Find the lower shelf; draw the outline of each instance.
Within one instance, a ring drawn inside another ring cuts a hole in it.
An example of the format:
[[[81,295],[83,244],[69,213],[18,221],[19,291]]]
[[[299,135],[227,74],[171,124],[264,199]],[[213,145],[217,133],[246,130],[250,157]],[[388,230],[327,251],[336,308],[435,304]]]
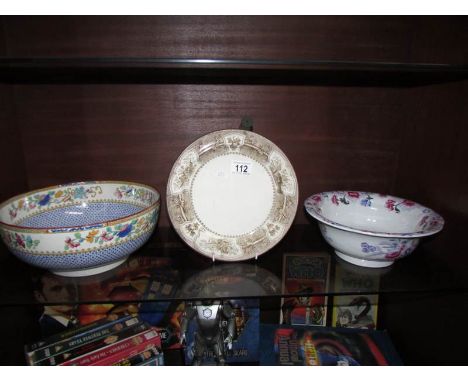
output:
[[[260,293],[255,289],[244,288],[243,295],[237,295],[232,291],[225,291],[225,298],[258,298],[261,324],[278,324],[281,318],[281,297],[314,296],[328,297],[328,324],[332,323],[332,306],[339,296],[358,294],[378,296],[377,328],[388,331],[404,364],[465,364],[464,345],[468,340],[460,319],[467,307],[467,297],[466,279],[445,264],[443,255],[431,253],[422,243],[413,254],[390,267],[377,272],[378,286],[358,285],[352,290],[335,288],[337,269],[343,269],[351,275],[372,275],[372,271],[341,262],[324,243],[315,226],[295,226],[278,246],[255,261],[231,264],[239,276],[246,269],[255,269],[254,276],[260,275],[260,280],[265,281],[265,274],[272,278],[269,282],[277,287],[268,293]],[[2,341],[0,348],[0,365],[24,365],[23,344],[34,342],[42,336],[39,323],[44,307],[65,304],[93,309],[93,305],[105,304],[115,306],[125,303],[137,306],[143,303],[159,301],[168,303],[171,310],[183,301],[214,297],[210,294],[186,296],[174,295],[165,298],[143,297],[137,294],[122,296],[117,294],[107,295],[103,293],[111,282],[115,282],[115,273],[111,271],[98,277],[86,278],[62,278],[58,286],[64,289],[72,287],[87,285],[89,290],[94,288],[95,295],[67,297],[59,296],[56,300],[46,301],[39,299],[34,281],[49,274],[20,262],[3,247],[0,251],[0,277],[2,284],[0,295],[0,334]],[[229,277],[229,273],[222,272],[226,265],[219,263],[213,264],[210,260],[191,251],[181,242],[172,230],[162,228],[141,250],[130,257],[129,262],[147,261],[158,263],[170,260],[170,269],[180,276],[177,288],[181,288],[193,279],[214,272],[217,278]],[[305,291],[300,293],[284,292],[281,288],[284,254],[309,254],[312,253],[328,254],[331,260],[329,290],[323,293]],[[168,364],[181,364],[181,351],[170,351],[168,355]],[[142,286],[136,282],[133,287]]]

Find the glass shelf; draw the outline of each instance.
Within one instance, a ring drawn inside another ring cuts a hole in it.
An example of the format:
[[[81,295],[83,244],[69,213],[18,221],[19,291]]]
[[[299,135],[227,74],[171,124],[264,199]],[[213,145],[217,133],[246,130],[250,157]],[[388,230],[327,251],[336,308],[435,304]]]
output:
[[[289,296],[338,295],[355,295],[457,292],[468,291],[466,280],[444,264],[442,254],[433,254],[425,249],[424,240],[414,253],[390,267],[379,269],[371,269],[354,266],[339,259],[321,237],[316,224],[293,226],[286,236],[275,248],[261,256],[255,261],[231,263],[213,262],[209,259],[194,252],[183,243],[172,229],[160,228],[145,246],[131,256],[128,261],[115,269],[98,275],[79,278],[68,278],[56,276],[46,271],[29,266],[17,259],[2,245],[0,249],[0,275],[2,282],[0,297],[0,306],[139,303],[146,301],[175,301],[226,298],[277,298]],[[308,288],[301,292],[284,290],[282,286],[283,262],[285,254],[296,254],[307,257],[313,253],[325,254],[329,260],[328,289],[317,292]],[[51,291],[46,299],[40,292],[44,286]],[[347,284],[336,283],[338,273],[341,280],[348,280]]]
[[[224,59],[129,57],[0,57],[0,81],[7,83],[127,83],[202,84],[318,85],[339,86],[376,86],[407,87],[463,80],[468,78],[468,65],[420,63],[316,60]]]

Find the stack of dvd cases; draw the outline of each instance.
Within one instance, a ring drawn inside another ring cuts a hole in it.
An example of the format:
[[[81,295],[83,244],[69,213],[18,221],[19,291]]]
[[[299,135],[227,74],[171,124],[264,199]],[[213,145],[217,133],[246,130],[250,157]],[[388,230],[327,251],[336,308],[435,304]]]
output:
[[[158,366],[164,364],[163,354],[161,350],[161,339],[157,330],[135,315],[125,315],[114,320],[105,319],[51,336],[41,341],[25,346],[25,352],[27,363],[33,365],[92,366],[119,366]]]

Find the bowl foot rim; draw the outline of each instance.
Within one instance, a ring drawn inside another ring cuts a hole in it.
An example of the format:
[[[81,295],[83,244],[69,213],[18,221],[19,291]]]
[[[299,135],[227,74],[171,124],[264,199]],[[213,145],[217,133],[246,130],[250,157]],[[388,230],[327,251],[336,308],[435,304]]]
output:
[[[394,261],[370,260],[362,259],[351,256],[343,253],[337,250],[335,250],[336,255],[340,258],[354,265],[370,268],[382,268],[390,266],[394,263]]]
[[[128,258],[127,256],[126,258],[117,260],[117,261],[96,267],[82,269],[64,270],[49,270],[54,274],[59,276],[68,277],[81,277],[90,276],[102,273],[115,268],[124,263]]]

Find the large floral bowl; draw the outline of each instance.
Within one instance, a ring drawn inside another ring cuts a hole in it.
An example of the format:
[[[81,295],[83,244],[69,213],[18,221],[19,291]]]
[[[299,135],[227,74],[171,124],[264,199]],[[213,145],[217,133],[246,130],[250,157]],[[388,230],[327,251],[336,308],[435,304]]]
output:
[[[412,201],[397,197],[367,192],[347,191],[333,191],[320,193],[309,197],[305,202],[306,211],[319,222],[321,232],[326,241],[332,246],[339,257],[355,265],[377,268],[391,265],[394,261],[410,254],[418,245],[420,238],[434,234],[442,230],[444,223],[443,218],[432,210]]]
[[[112,269],[125,261],[129,255],[143,245],[153,232],[159,215],[160,199],[159,193],[154,189],[145,185],[133,183],[110,181],[74,183],[46,188],[13,197],[0,205],[0,231],[2,239],[12,253],[22,260],[34,266],[40,267],[62,276],[85,276],[99,273]]]

